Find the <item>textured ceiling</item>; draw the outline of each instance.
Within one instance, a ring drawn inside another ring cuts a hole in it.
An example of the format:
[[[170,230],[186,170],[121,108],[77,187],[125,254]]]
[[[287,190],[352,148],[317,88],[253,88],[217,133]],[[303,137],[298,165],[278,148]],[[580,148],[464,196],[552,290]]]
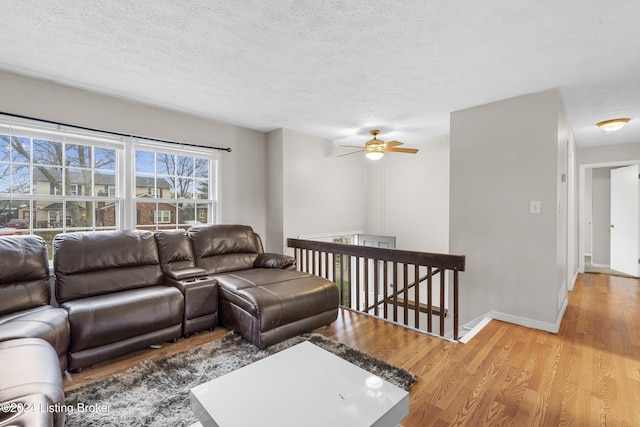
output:
[[[482,1],[278,0],[203,0],[71,1],[14,0],[0,2],[0,69],[205,116],[263,131],[284,127],[342,142],[361,142],[369,129],[380,128],[385,139],[401,139],[407,143],[449,133],[449,113],[458,110],[550,88],[560,88],[579,147],[640,142],[640,0],[500,0]],[[605,134],[594,126],[596,122],[620,116],[633,118],[628,127],[616,134]]]

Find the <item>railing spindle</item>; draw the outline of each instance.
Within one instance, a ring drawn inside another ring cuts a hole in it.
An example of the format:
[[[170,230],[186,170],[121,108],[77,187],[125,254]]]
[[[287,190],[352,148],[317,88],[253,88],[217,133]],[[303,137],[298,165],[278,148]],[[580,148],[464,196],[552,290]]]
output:
[[[458,292],[459,282],[458,284],[459,276],[458,278],[459,273],[456,269],[453,272],[454,279],[453,288],[453,308],[455,315],[453,319],[453,339],[458,341],[459,327],[459,323],[458,325],[459,320],[457,315],[458,311]]]
[[[365,311],[369,313],[369,273],[368,275],[369,259],[365,257],[364,262],[364,288],[365,286],[364,293],[365,300],[364,303]]]
[[[394,310],[393,317],[393,321],[396,322],[398,321],[398,266],[397,262],[393,262],[393,306]]]
[[[444,337],[445,331],[445,308],[444,310],[445,304],[445,275],[442,271],[440,274],[440,306],[439,310],[440,326],[440,335]]]
[[[415,303],[414,314],[415,321],[414,328],[419,329],[420,319],[420,312],[421,314],[420,305],[420,295],[419,291],[420,287],[419,284],[414,287],[414,299]],[[414,269],[414,282],[418,282],[419,278],[419,266],[415,264]]]
[[[344,299],[344,263],[345,255],[340,255],[339,269],[340,287],[340,298],[342,302]]]
[[[348,257],[347,269],[348,285],[347,289],[349,290],[346,300],[347,302],[346,306],[347,308],[351,308],[352,303],[351,302],[352,298],[351,291],[352,286],[351,285],[352,269],[353,259],[352,257]],[[345,305],[343,299],[343,306]]]
[[[403,266],[404,288],[403,286],[404,292],[404,315],[403,313],[404,324],[408,326],[408,319],[409,315],[408,312],[409,306],[408,308],[409,297],[408,290],[409,292],[408,279],[408,264],[404,263]]]
[[[380,293],[379,288],[380,284],[379,275],[379,263],[378,259],[373,261],[374,275],[374,315],[379,317],[379,297]]]
[[[388,305],[389,305],[387,300],[388,298],[388,262],[384,260],[383,267],[383,291],[382,300],[384,304],[383,307],[383,316],[385,319],[388,318]]]
[[[427,328],[428,332],[433,332],[433,298],[432,291],[433,293],[432,286],[432,268],[430,265],[427,270],[428,277],[427,280],[427,312],[428,320],[427,318],[428,328]]]
[[[356,285],[355,283],[356,289],[356,293],[355,297],[356,299],[355,303],[357,311],[358,310],[360,310],[360,293],[361,289],[360,284],[360,257],[356,257]]]

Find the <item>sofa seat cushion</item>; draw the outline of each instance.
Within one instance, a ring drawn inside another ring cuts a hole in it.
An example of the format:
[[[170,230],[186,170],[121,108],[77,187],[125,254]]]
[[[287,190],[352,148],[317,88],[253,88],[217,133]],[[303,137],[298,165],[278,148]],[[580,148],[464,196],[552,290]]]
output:
[[[260,331],[265,331],[321,313],[331,310],[336,310],[339,303],[339,293],[335,284],[320,277],[296,271],[264,268],[256,268],[215,275],[219,285],[219,296],[238,306],[259,320],[260,326]]]
[[[54,350],[46,341],[36,338],[23,338],[0,343],[0,402],[7,402],[33,395],[44,395],[49,403],[55,405],[64,405],[64,396],[61,373],[58,367],[58,358]],[[64,412],[59,412],[54,415],[57,425],[64,425]],[[28,403],[32,403],[32,399],[28,399]]]
[[[70,352],[80,351],[86,349],[113,343],[181,324],[184,312],[184,301],[182,293],[176,287],[164,286],[154,286],[146,288],[138,289],[69,301],[62,304],[69,314],[71,334]]]
[[[0,317],[0,341],[7,341],[11,339],[22,338],[41,338],[48,342],[54,349],[59,356],[64,355],[65,357],[69,345],[70,329],[66,310],[60,308],[49,306],[42,306],[6,315]]]

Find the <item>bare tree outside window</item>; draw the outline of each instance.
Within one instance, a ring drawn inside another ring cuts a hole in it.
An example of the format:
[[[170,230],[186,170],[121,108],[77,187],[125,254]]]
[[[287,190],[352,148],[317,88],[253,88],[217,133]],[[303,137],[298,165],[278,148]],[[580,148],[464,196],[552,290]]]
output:
[[[197,200],[210,200],[209,188],[210,164],[208,159],[192,156],[137,150],[136,155],[136,193],[139,200],[136,205],[138,226],[165,226],[169,223],[175,226],[184,226],[196,224],[208,220],[209,212],[206,203],[196,203]],[[149,198],[162,199],[154,202],[144,201],[141,198]],[[164,212],[163,216],[159,217],[156,212]],[[167,216],[166,212],[171,212],[171,217]]]
[[[111,211],[114,207],[113,202],[109,204],[83,200],[66,200],[70,198],[103,197],[114,197],[114,192],[109,190],[115,188],[116,158],[116,149],[97,147],[76,143],[67,143],[63,141],[14,135],[0,134],[0,227],[14,217],[19,217],[27,220],[28,230],[54,229],[58,230],[92,228],[99,222],[99,226],[115,226],[114,215]],[[15,195],[34,196],[33,200],[16,200]]]

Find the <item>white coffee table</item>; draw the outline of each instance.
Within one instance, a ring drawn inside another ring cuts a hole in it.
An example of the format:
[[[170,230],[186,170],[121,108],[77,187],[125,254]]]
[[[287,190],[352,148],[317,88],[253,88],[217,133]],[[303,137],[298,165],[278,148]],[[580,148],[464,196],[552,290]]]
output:
[[[190,396],[192,410],[203,426],[229,427],[234,426],[323,426],[395,426],[409,413],[409,393],[309,342],[303,342],[287,349],[191,389]]]

